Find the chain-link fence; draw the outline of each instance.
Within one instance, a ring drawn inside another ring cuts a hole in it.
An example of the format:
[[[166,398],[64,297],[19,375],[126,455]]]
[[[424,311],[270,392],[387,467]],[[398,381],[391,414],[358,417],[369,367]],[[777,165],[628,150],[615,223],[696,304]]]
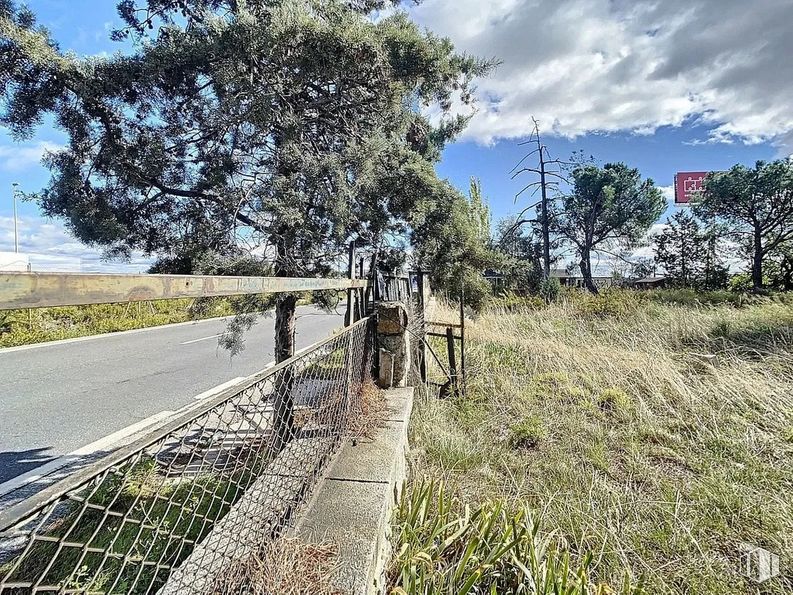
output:
[[[303,502],[359,410],[361,389],[369,380],[373,337],[371,321],[368,317],[298,355],[199,405],[153,432],[0,514],[0,593],[196,593],[212,591],[213,582],[280,533]]]

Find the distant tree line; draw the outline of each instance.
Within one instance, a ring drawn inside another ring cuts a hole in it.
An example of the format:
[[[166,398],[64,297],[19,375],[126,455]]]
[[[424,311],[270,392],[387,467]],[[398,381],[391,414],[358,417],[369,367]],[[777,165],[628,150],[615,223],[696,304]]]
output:
[[[659,231],[648,233],[667,207],[666,201],[651,179],[642,179],[638,171],[622,163],[601,165],[580,158],[571,162],[567,172],[568,192],[557,192],[548,206],[549,251],[556,266],[570,261],[566,268],[579,272],[587,290],[598,292],[594,279],[594,256],[604,254],[613,262],[624,262],[627,277],[663,276],[667,285],[705,290],[732,288],[742,290],[793,290],[793,163],[789,160],[756,163],[753,168],[737,165],[728,171],[708,174],[701,195],[666,220]],[[544,278],[542,216],[538,203],[535,218],[527,217],[525,211],[497,222],[491,238],[481,231],[486,227],[476,212],[483,212],[481,185],[473,183],[467,208],[470,214],[458,218],[452,236],[470,247],[455,254],[458,271],[468,266],[467,285],[473,288],[473,278],[487,270],[496,273],[506,287],[545,295],[553,279]],[[632,257],[637,247],[650,247],[653,258]],[[466,254],[476,257],[466,262]],[[566,252],[574,258],[562,258]],[[742,266],[748,272],[738,273]]]

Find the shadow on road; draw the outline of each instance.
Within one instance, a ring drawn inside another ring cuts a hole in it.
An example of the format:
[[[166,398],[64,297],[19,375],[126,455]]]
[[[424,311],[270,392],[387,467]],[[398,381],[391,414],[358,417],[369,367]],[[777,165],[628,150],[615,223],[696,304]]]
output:
[[[44,447],[18,451],[8,451],[0,452],[0,483],[2,483],[53,460],[57,457],[45,455],[52,448]]]

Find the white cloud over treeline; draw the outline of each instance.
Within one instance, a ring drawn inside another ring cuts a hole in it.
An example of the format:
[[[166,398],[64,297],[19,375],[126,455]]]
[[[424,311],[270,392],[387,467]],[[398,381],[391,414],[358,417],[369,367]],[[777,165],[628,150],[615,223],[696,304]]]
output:
[[[548,131],[571,137],[595,131],[651,133],[659,127],[694,121],[708,126],[713,141],[775,142],[781,146],[793,147],[793,112],[790,108],[793,84],[793,0],[541,0],[427,0],[411,11],[418,21],[439,34],[449,36],[459,49],[478,56],[499,58],[503,63],[492,76],[478,83],[479,110],[465,135],[481,142],[525,136],[531,131],[531,115],[536,116]]]

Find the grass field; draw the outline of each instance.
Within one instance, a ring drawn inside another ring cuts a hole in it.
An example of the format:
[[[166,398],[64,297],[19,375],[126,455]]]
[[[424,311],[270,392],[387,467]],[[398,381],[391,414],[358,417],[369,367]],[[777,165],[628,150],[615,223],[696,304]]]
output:
[[[0,348],[87,336],[232,315],[239,311],[259,311],[271,307],[272,296],[243,296],[228,298],[177,299],[121,304],[109,304],[0,311]],[[300,301],[300,305],[314,302],[311,292],[305,292]],[[332,296],[324,301],[332,300]]]
[[[722,300],[666,292],[640,295],[614,291],[598,297],[570,294],[552,306],[491,310],[468,322],[468,392],[464,399],[429,400],[417,407],[412,424],[413,478],[395,518],[397,541],[391,584],[406,592],[447,593],[480,592],[599,593],[642,591],[650,593],[780,593],[793,591],[793,305],[784,299]],[[781,575],[757,586],[738,571],[744,541],[779,554]]]
[[[200,301],[189,299],[175,299],[150,302],[141,302],[126,304],[111,304],[0,311],[0,348],[106,333],[115,332],[228,315],[234,313],[227,299],[215,299]]]

